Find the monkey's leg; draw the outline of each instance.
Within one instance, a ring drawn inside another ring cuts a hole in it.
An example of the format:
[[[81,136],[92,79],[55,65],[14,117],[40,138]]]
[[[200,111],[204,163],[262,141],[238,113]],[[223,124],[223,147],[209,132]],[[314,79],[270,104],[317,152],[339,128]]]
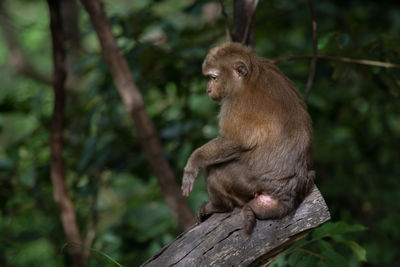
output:
[[[197,216],[199,222],[203,222],[204,221],[214,213],[218,213],[229,212],[233,210],[233,205],[228,202],[224,203],[225,204],[219,203],[213,203],[212,201],[208,201],[208,202],[203,203],[200,207],[198,211]]]
[[[221,137],[217,137],[194,151],[189,158],[187,163],[184,169],[184,173],[182,185],[183,196],[189,196],[189,195],[193,188],[194,182],[200,169],[203,168],[214,165],[234,160],[236,158],[243,152],[250,149],[245,147],[233,140]]]
[[[208,167],[206,170],[206,180],[208,192],[211,201],[203,203],[201,207],[199,208],[197,216],[199,221],[202,222],[208,218],[211,214],[215,213],[219,213],[232,211],[234,206],[232,200],[228,196],[226,189],[226,182],[232,179],[229,172],[230,168],[229,164],[224,166]]]
[[[252,200],[243,206],[242,210],[242,214],[244,219],[244,228],[246,233],[250,234],[255,226],[256,218],[260,219],[277,218],[282,217],[288,213],[288,205],[282,201],[267,194],[259,194]]]

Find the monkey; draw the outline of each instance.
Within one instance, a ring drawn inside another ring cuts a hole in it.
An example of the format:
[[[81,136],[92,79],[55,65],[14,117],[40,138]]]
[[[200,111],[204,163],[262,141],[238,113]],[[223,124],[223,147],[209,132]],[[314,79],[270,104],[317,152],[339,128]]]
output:
[[[190,156],[184,169],[181,189],[183,196],[187,197],[192,190],[200,169],[205,168],[205,178],[210,201],[203,203],[198,210],[197,217],[201,223],[213,213],[230,212],[235,207],[241,207],[245,234],[251,234],[257,219],[277,219],[285,216],[297,209],[314,184],[315,173],[312,169],[312,123],[305,103],[291,81],[273,64],[269,60],[257,56],[250,48],[237,43],[225,43],[210,50],[202,65],[203,74],[209,78],[206,90],[210,98],[220,104],[220,110],[218,118],[219,126],[219,135],[193,152]]]

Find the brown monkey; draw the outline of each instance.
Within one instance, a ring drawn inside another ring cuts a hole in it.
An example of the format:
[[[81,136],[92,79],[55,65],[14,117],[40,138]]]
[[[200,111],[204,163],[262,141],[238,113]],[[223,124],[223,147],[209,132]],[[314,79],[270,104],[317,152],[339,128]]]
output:
[[[199,221],[204,221],[211,213],[231,211],[234,206],[242,206],[245,232],[250,234],[255,224],[255,219],[281,218],[297,208],[309,191],[313,184],[314,172],[310,170],[312,158],[312,131],[311,120],[304,102],[291,81],[266,59],[258,57],[250,48],[234,43],[227,43],[212,49],[208,54],[203,64],[203,74],[210,77],[207,87],[207,93],[214,100],[220,103],[219,125],[220,129],[219,136],[194,151],[190,157],[184,170],[182,189],[184,196],[188,196],[192,189],[200,168],[206,168],[206,182],[210,200],[202,205],[198,212]]]

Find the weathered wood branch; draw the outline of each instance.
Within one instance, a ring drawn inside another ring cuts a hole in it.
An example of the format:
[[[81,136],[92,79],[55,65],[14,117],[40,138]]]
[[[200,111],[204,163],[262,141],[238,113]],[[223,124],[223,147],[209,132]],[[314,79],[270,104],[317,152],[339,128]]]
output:
[[[271,258],[290,246],[297,240],[302,238],[310,231],[330,219],[330,214],[323,198],[316,186],[314,188],[295,212],[279,220],[257,220],[256,226],[253,233],[249,236],[244,235],[243,224],[240,209],[236,209],[230,213],[225,213],[215,214],[201,224],[197,224],[187,231],[178,236],[176,240],[162,249],[155,255],[142,265],[147,267],[154,266],[256,266],[266,262]]]

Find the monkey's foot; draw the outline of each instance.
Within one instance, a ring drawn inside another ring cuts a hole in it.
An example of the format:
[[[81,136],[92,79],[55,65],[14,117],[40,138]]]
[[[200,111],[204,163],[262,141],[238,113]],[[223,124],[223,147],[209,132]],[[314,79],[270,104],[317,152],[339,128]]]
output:
[[[198,210],[197,215],[197,219],[199,222],[203,222],[204,221],[212,215],[212,213],[206,211],[206,206],[208,202],[204,202],[200,207]]]

